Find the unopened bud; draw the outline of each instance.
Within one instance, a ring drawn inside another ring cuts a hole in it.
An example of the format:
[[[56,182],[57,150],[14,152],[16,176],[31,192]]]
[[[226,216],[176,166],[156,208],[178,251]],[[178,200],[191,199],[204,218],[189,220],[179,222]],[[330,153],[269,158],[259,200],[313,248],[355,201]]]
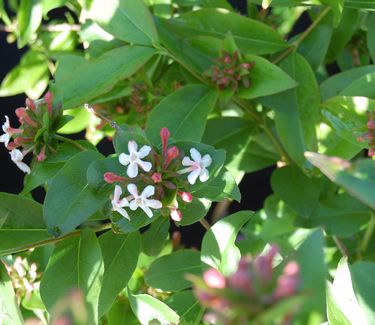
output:
[[[370,119],[367,123],[367,126],[369,130],[374,130],[375,128],[375,121],[371,119],[371,121]]]
[[[177,208],[171,208],[170,211],[170,216],[172,219],[173,220],[179,222],[181,221],[183,216],[182,217],[182,213],[181,211],[176,209]]]
[[[46,159],[45,150],[45,145],[41,150],[37,156],[37,160],[40,161],[44,161]]]
[[[25,103],[27,107],[34,111],[36,108],[35,103],[32,99],[28,98],[27,97]]]
[[[178,194],[183,201],[189,203],[191,202],[193,198],[191,193],[187,192],[178,192]]]
[[[11,141],[13,142],[9,142],[6,148],[9,150],[12,150],[18,147],[19,145],[18,146],[15,142]]]
[[[24,118],[26,115],[26,108],[22,107],[20,107],[16,109],[15,112],[16,116],[20,119]]]
[[[52,114],[52,106],[53,94],[51,92],[47,92],[44,97],[44,99],[47,105],[47,110],[50,115]]]
[[[172,160],[178,157],[179,155],[179,149],[177,147],[173,146],[167,150],[167,153],[166,158],[164,164],[164,168],[167,168]]]
[[[275,299],[279,299],[293,295],[297,290],[299,282],[299,267],[297,263],[293,261],[291,261],[285,266],[283,274],[279,277],[278,282],[278,284],[276,290],[274,294]]]
[[[166,156],[167,144],[168,140],[170,136],[170,133],[168,129],[169,128],[163,127],[160,132],[160,136],[162,141],[162,152],[164,157]]]
[[[114,173],[110,172],[106,172],[103,176],[105,182],[112,184],[116,182],[125,182],[126,180],[125,178],[118,175]]]
[[[25,138],[21,136],[19,136],[14,139],[14,143],[18,146],[24,144],[22,143],[30,142],[33,140],[30,138]]]
[[[222,289],[226,287],[226,281],[224,276],[215,269],[212,268],[203,273],[203,278],[204,280],[207,285],[208,286],[212,288]]]
[[[156,183],[160,183],[162,180],[162,175],[159,173],[153,173],[151,177],[155,184]]]

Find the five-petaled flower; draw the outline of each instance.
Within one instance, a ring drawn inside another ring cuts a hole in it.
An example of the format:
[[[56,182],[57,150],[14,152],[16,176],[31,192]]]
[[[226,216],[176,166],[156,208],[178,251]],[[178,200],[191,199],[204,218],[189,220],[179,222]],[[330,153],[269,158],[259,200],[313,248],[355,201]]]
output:
[[[0,136],[0,142],[3,142],[6,148],[8,146],[10,139],[11,138],[13,134],[17,134],[22,133],[22,130],[18,129],[15,129],[10,126],[9,117],[7,116],[5,116],[5,121],[2,126],[2,130],[4,131],[4,134]]]
[[[160,209],[162,208],[162,204],[159,200],[151,199],[147,199],[151,196],[155,194],[155,187],[150,185],[146,186],[140,195],[139,196],[138,190],[135,184],[128,184],[127,188],[130,194],[133,195],[133,199],[130,203],[130,209],[134,211],[135,210],[139,208],[141,208],[147,215],[150,219],[153,215],[153,214],[150,208],[156,209]]]
[[[126,198],[124,198],[120,199],[122,192],[122,190],[120,186],[118,185],[115,186],[114,194],[111,201],[112,205],[112,209],[113,211],[117,211],[119,213],[124,217],[129,220],[131,219],[125,209],[122,208],[127,207],[129,207],[129,203]]]
[[[149,172],[153,165],[149,162],[141,160],[141,159],[146,157],[151,151],[151,146],[144,145],[138,152],[138,144],[134,141],[129,141],[128,146],[129,154],[121,153],[119,157],[119,162],[125,166],[129,165],[127,169],[127,175],[131,178],[135,178],[138,174],[138,164],[144,171]]]
[[[28,165],[23,162],[22,161],[24,157],[24,156],[21,151],[17,149],[13,149],[10,153],[11,159],[17,166],[20,170],[28,174],[30,174],[31,171]]]
[[[190,172],[188,176],[188,182],[193,185],[194,185],[198,177],[202,183],[203,182],[207,181],[209,177],[209,173],[207,169],[211,164],[212,162],[211,156],[207,154],[202,157],[198,150],[193,147],[190,151],[191,156],[193,160],[192,160],[187,156],[183,158],[182,163],[183,166],[189,166],[179,172],[181,173]]]

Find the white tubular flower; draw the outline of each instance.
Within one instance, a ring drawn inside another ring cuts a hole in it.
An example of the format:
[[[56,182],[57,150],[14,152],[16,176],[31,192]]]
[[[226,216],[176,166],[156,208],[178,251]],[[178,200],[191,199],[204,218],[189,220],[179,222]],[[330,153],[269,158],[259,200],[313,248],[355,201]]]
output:
[[[11,159],[17,166],[20,170],[28,174],[30,174],[31,171],[28,165],[27,165],[23,162],[22,161],[24,157],[21,151],[17,149],[13,149],[10,153]]]
[[[150,219],[153,215],[153,214],[150,208],[157,209],[161,209],[162,207],[162,203],[158,200],[153,199],[149,199],[147,198],[155,194],[155,190],[154,186],[149,185],[145,187],[140,196],[138,192],[137,188],[135,184],[128,184],[127,188],[130,194],[133,195],[134,199],[130,202],[130,209],[134,211],[135,210],[139,208],[141,208],[147,215]]]
[[[135,178],[138,174],[138,165],[145,171],[147,172],[151,170],[152,166],[151,162],[142,161],[141,159],[146,157],[151,151],[151,147],[146,145],[145,145],[137,152],[138,146],[135,141],[129,141],[128,146],[129,154],[121,153],[119,157],[119,162],[125,166],[129,165],[127,169],[127,175],[131,178]]]
[[[189,156],[184,157],[182,161],[182,165],[189,167],[179,172],[181,173],[190,172],[188,176],[188,182],[193,185],[194,185],[198,177],[202,183],[203,182],[207,181],[209,177],[209,173],[207,169],[211,164],[212,162],[211,156],[207,154],[202,157],[198,150],[193,147],[190,151],[191,156],[193,160],[191,160]]]
[[[122,209],[125,207],[129,207],[129,203],[126,198],[124,198],[120,199],[122,192],[122,190],[120,186],[118,185],[115,186],[114,194],[111,201],[112,205],[112,210],[117,212],[121,214],[122,216],[130,221],[130,218],[128,214],[125,209]]]
[[[22,130],[18,129],[15,129],[10,126],[9,117],[7,116],[5,116],[5,121],[2,126],[2,130],[4,131],[4,134],[0,136],[0,142],[3,142],[6,148],[8,146],[10,139],[11,138],[13,134],[17,134],[22,133]]]

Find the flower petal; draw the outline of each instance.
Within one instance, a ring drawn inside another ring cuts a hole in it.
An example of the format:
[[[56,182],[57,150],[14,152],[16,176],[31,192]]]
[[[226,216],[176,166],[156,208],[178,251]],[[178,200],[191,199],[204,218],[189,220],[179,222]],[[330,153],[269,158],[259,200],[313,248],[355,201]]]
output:
[[[122,193],[122,191],[121,186],[117,185],[115,187],[113,200],[116,202],[118,202]]]
[[[151,199],[146,199],[145,202],[148,207],[155,209],[160,209],[162,208],[162,204],[159,200]]]
[[[206,182],[209,178],[209,173],[207,169],[205,168],[203,168],[200,173],[199,178],[201,182]]]
[[[128,214],[125,209],[121,208],[117,208],[116,211],[122,215],[122,216],[130,221],[130,218]]]
[[[139,150],[138,155],[138,157],[141,159],[147,156],[147,154],[148,156],[151,150],[151,147],[146,145],[145,145]]]
[[[132,140],[128,142],[128,146],[129,154],[131,155],[132,153],[136,153],[138,148],[138,146],[136,142]]]
[[[134,196],[134,197],[138,197],[138,192],[137,188],[135,184],[131,183],[132,184],[128,184],[127,188],[130,194]]]
[[[196,169],[192,171],[188,176],[188,182],[192,185],[194,185],[197,179],[200,174],[201,170],[200,169]]]
[[[131,162],[128,167],[127,170],[127,175],[131,178],[135,178],[138,174],[138,166],[136,162]]]
[[[5,134],[1,135],[0,138],[0,142],[3,142],[5,146],[6,147],[7,147],[9,143],[10,137],[6,132]]]
[[[117,207],[121,208],[124,207],[128,207],[129,205],[129,203],[126,198],[122,198],[124,199],[119,200],[117,204]]]
[[[10,123],[9,118],[6,114],[5,116],[5,121],[3,125],[2,126],[3,131],[6,132],[8,131],[6,130],[10,127]]]
[[[129,155],[125,154],[126,153],[121,153],[119,156],[119,160],[120,164],[124,165],[125,166],[129,164],[130,163],[130,159]]]
[[[147,198],[153,195],[154,195],[155,191],[155,190],[154,186],[150,185],[146,186],[142,192],[141,197],[143,198]]]
[[[204,167],[209,167],[211,165],[212,161],[212,159],[210,155],[206,154],[207,155],[204,155],[201,161]]]
[[[138,205],[136,201],[137,200],[132,200],[130,203],[130,209],[133,211],[137,210],[139,206]]]
[[[149,218],[150,218],[154,215],[153,214],[152,210],[148,207],[144,205],[142,205],[140,206],[142,210],[146,213]]]
[[[24,172],[28,174],[32,173],[31,172],[31,171],[28,165],[20,161],[15,161],[16,164],[19,169]]]
[[[200,162],[201,160],[201,155],[198,151],[197,149],[193,148],[191,148],[190,151],[191,156],[195,162]]]
[[[16,163],[17,162],[18,162],[22,161],[23,157],[23,156],[22,152],[18,149],[14,149],[10,152],[11,160]]]
[[[191,158],[187,156],[183,158],[182,163],[183,166],[191,166],[195,163],[190,159]]]
[[[149,162],[143,161],[139,159],[138,158],[137,162],[144,171],[149,172],[151,170],[152,166],[153,165]]]

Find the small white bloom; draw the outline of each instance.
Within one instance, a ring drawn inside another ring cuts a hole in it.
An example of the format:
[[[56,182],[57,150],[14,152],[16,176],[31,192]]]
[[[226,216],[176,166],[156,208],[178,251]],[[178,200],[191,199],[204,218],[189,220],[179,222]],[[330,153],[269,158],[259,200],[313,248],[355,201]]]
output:
[[[11,135],[10,128],[10,124],[8,116],[5,116],[5,120],[6,119],[3,125],[2,124],[2,129],[5,133],[4,134],[0,136],[0,142],[3,142],[6,148],[8,146],[9,142],[10,139],[12,134]]]
[[[146,157],[151,151],[151,147],[146,145],[145,145],[137,152],[138,146],[135,141],[129,141],[128,146],[129,154],[121,153],[119,157],[119,162],[125,166],[129,165],[127,169],[127,175],[131,178],[135,178],[138,174],[138,165],[145,171],[147,172],[151,170],[152,166],[151,162],[142,161],[141,159]]]
[[[207,154],[202,157],[198,150],[193,147],[190,151],[191,156],[193,160],[192,160],[187,156],[183,158],[182,163],[183,166],[189,166],[181,172],[191,172],[188,176],[188,182],[193,185],[194,185],[198,177],[202,183],[203,182],[207,181],[209,177],[209,173],[207,169],[211,164],[212,162],[211,156]]]
[[[27,165],[23,162],[22,161],[24,157],[21,151],[17,149],[13,149],[10,153],[11,159],[17,166],[20,170],[28,174],[30,174],[31,171],[28,165]]]
[[[112,205],[112,209],[113,211],[117,211],[119,213],[124,217],[129,220],[131,219],[125,209],[122,208],[127,207],[129,207],[129,203],[126,198],[124,198],[120,199],[122,192],[122,190],[120,186],[118,185],[115,186],[114,194],[111,201]]]
[[[154,199],[149,199],[147,198],[155,194],[155,190],[154,186],[149,185],[145,187],[140,196],[138,192],[137,188],[135,184],[128,184],[127,188],[130,194],[132,194],[134,198],[130,203],[130,209],[134,211],[135,210],[139,207],[146,213],[149,218],[150,218],[154,215],[153,214],[150,208],[157,209],[161,209],[163,204],[159,201]]]

